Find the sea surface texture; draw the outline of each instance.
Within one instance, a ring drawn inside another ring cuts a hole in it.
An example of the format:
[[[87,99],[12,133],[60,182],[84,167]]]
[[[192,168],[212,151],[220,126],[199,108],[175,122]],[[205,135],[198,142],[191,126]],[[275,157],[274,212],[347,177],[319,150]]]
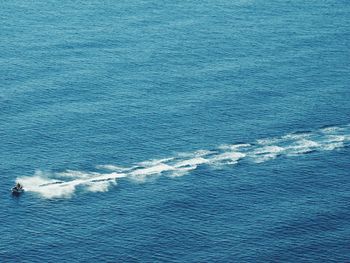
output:
[[[23,1],[0,1],[0,262],[293,262],[350,262],[350,2],[343,0],[294,0],[142,1],[94,1]],[[24,184],[25,193],[12,197],[10,189],[17,182]]]

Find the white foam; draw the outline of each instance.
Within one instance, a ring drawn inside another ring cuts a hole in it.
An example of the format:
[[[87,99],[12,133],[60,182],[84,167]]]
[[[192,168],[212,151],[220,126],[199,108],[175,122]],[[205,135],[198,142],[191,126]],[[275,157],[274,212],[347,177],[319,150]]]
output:
[[[241,148],[251,147],[250,146],[252,145],[250,144],[245,144],[241,143],[243,144],[236,144],[228,145],[226,144],[219,146],[219,149],[226,150],[237,150]]]
[[[200,157],[204,156],[214,153],[213,151],[207,150],[197,150],[199,151],[195,151],[194,154],[196,156],[202,156]]]
[[[188,167],[186,166],[192,167],[196,167],[201,164],[204,164],[208,162],[208,160],[201,157],[197,157],[190,159],[181,161],[176,163],[176,164],[173,166],[177,168],[182,167]]]
[[[185,175],[191,171],[197,168],[197,166],[192,166],[190,167],[183,167],[174,169],[169,175],[166,176],[170,177],[180,177]]]
[[[137,166],[129,167],[131,168],[124,167],[113,165],[97,165],[96,168],[99,169],[107,170],[111,171],[120,172],[128,171],[136,167]]]
[[[66,171],[59,173],[56,174],[59,176],[64,177],[79,178],[83,179],[90,178],[94,177],[98,175],[98,173],[85,172],[79,171],[70,170],[66,170]]]
[[[261,163],[265,162],[269,160],[275,159],[277,156],[276,154],[270,153],[271,154],[266,154],[259,156],[255,156],[253,157],[253,161],[256,163]]]
[[[89,191],[106,191],[111,184],[115,184],[117,178],[122,178],[126,176],[125,174],[115,173],[106,174],[90,173],[86,173],[74,171],[75,172],[69,171],[55,174],[49,173],[47,174],[41,171],[37,171],[34,176],[27,176],[18,178],[16,181],[24,185],[24,190],[27,191],[35,192],[46,198],[58,198],[71,197],[75,190],[77,186],[82,186],[87,185]],[[68,177],[75,178],[80,177],[80,179],[75,179],[68,181],[64,182],[54,179],[47,178],[50,176],[62,176],[62,174],[68,175]],[[89,176],[84,175],[88,174]]]
[[[39,186],[47,184],[51,184],[57,182],[57,181],[58,180],[45,178],[39,175],[36,175],[32,176],[26,176],[17,178],[16,180],[17,184],[19,182],[24,185],[24,190],[28,191],[32,191],[37,189]]]
[[[320,144],[314,141],[304,139],[297,141],[295,144],[288,147],[287,146],[288,154],[291,155],[295,155],[312,152],[313,151],[320,147]]]
[[[321,129],[321,132],[326,133],[332,133],[343,130],[345,129],[341,127],[332,126],[334,127],[329,127]]]
[[[310,137],[310,133],[299,133],[297,134],[288,134],[284,136],[282,136],[283,139],[292,140],[296,140],[304,138],[306,138]]]
[[[274,159],[280,156],[292,156],[317,151],[329,151],[338,149],[349,145],[350,137],[350,126],[342,127],[331,127],[312,132],[297,134],[288,134],[279,138],[268,138],[257,140],[257,144],[242,143],[221,145],[218,149],[210,150],[198,150],[191,153],[181,153],[169,158],[147,160],[128,167],[122,167],[115,165],[100,165],[96,166],[99,172],[68,170],[59,173],[36,171],[33,176],[25,176],[17,178],[16,182],[23,184],[25,191],[34,192],[45,198],[55,198],[70,197],[79,189],[94,192],[103,192],[107,191],[117,184],[118,180],[124,178],[130,178],[138,182],[144,182],[161,175],[172,177],[176,177],[183,176],[196,169],[201,165],[205,165],[213,167],[217,167],[231,164],[235,164],[244,159],[249,162],[260,163]]]
[[[257,149],[253,151],[253,154],[257,155],[261,154],[265,154],[265,153],[269,154],[273,154],[281,152],[285,149],[283,148],[278,146],[272,145],[271,146],[267,146],[259,148],[257,148]]]
[[[159,174],[165,171],[170,171],[174,169],[173,167],[166,164],[160,163],[161,164],[156,164],[156,165],[145,168],[138,169],[131,172],[130,175],[134,177],[137,176],[146,176],[150,175]]]
[[[112,181],[107,181],[95,182],[88,184],[88,191],[95,192],[104,192],[108,191],[110,185],[112,184],[116,185],[116,181],[114,180]]]
[[[330,142],[342,142],[346,140],[347,139],[346,136],[342,135],[329,135],[328,137],[327,135],[327,140],[325,141]]]
[[[334,150],[338,148],[342,148],[344,147],[344,143],[342,142],[333,142],[335,143],[324,144],[326,145],[322,146],[322,150],[325,150],[329,151]]]
[[[279,138],[265,138],[263,139],[258,139],[256,142],[261,145],[265,145],[274,144],[279,142],[282,140]]]
[[[226,153],[219,154],[215,156],[210,159],[210,162],[215,164],[216,163],[223,161],[230,161],[231,164],[238,161],[240,159],[245,157],[246,155],[245,153],[237,152],[224,152]]]
[[[21,184],[24,186],[24,190],[27,191],[35,192],[46,198],[67,197],[69,197],[74,193],[76,184],[56,184],[54,183],[58,181],[57,180],[45,178],[43,175],[34,175],[36,176],[28,177],[22,177],[17,179],[17,181],[22,183]]]
[[[163,163],[167,162],[175,158],[164,158],[162,159],[156,159],[145,161],[139,163],[139,166],[150,167]]]
[[[279,146],[273,145],[266,146],[259,148],[258,148],[251,153],[251,157],[255,163],[261,163],[269,160],[274,159],[285,150],[284,148]]]

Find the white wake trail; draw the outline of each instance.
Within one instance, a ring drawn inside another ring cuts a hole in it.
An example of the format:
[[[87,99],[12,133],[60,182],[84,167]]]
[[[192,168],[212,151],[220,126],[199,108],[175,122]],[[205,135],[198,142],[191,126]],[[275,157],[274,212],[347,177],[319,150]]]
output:
[[[16,182],[23,184],[25,191],[36,193],[45,198],[65,198],[70,197],[78,191],[103,192],[108,191],[110,187],[116,185],[118,180],[124,178],[143,182],[148,178],[162,175],[170,177],[182,176],[194,170],[203,165],[214,168],[226,165],[233,165],[243,160],[256,164],[265,162],[283,156],[294,156],[319,151],[330,151],[349,146],[350,142],[350,125],[343,126],[333,126],[324,128],[311,132],[292,133],[279,137],[260,139],[253,143],[243,143],[222,145],[213,150],[200,150],[190,153],[184,153],[168,158],[147,160],[128,167],[122,167],[112,164],[96,165],[97,171],[80,171],[68,170],[61,172],[46,172],[38,171],[32,176],[17,177]]]

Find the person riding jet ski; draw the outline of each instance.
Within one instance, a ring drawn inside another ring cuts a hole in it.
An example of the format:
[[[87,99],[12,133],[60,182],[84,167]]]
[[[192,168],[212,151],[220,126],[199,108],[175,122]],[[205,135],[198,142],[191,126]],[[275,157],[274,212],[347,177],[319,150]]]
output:
[[[15,193],[19,193],[23,192],[23,187],[18,181],[15,186],[12,188],[12,192]]]

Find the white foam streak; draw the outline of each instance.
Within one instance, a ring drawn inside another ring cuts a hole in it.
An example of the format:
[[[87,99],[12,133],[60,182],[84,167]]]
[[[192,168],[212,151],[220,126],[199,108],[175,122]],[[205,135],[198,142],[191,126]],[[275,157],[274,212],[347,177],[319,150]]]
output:
[[[281,139],[279,138],[265,138],[263,139],[259,139],[258,138],[257,143],[261,145],[266,145],[278,143]]]
[[[58,180],[51,179],[47,179],[41,175],[36,175],[32,177],[23,177],[16,179],[24,186],[24,190],[27,191],[35,192],[46,198],[65,197],[69,197],[74,193],[76,184],[72,183],[62,185],[60,184],[56,184],[54,183]]]
[[[169,171],[174,169],[174,168],[168,165],[164,164],[156,164],[155,166],[151,166],[147,168],[139,169],[136,170],[130,173],[130,175],[135,177],[136,176],[144,176],[148,175],[159,174],[165,171]]]
[[[174,158],[166,158],[162,159],[158,159],[150,160],[142,162],[139,163],[140,166],[150,167],[156,165],[172,160]]]
[[[137,166],[129,167],[131,168],[124,167],[113,165],[97,165],[96,167],[97,169],[113,171],[117,172],[121,172],[128,171],[136,167]]]
[[[38,171],[32,176],[21,177],[16,180],[17,181],[24,185],[24,190],[27,191],[35,192],[46,198],[54,198],[71,197],[75,191],[77,186],[87,186],[89,191],[106,191],[111,184],[115,184],[117,178],[121,178],[125,177],[125,174],[116,173],[104,174],[93,173],[93,176],[86,176],[86,173],[78,173],[74,172],[74,177],[79,179],[70,180],[65,182],[53,179],[51,179],[47,176],[54,176],[58,177],[63,175],[61,174],[71,174],[71,170],[66,173],[58,173],[55,175],[50,174],[52,173],[46,174],[42,171]],[[92,175],[92,172],[87,174]]]
[[[291,155],[296,155],[300,154],[307,153],[317,150],[317,149],[320,145],[319,143],[309,140],[303,139],[301,140],[296,142],[295,144],[288,147],[287,146],[288,154]]]
[[[98,175],[98,173],[92,173],[77,171],[71,170],[67,170],[67,171],[59,173],[57,173],[57,175],[63,177],[80,178],[92,178]]]
[[[226,150],[237,150],[241,148],[244,148],[252,146],[249,144],[233,144],[231,145],[223,145],[219,146],[219,149]]]
[[[207,163],[208,161],[208,160],[201,157],[197,157],[195,158],[194,158],[182,161],[179,162],[174,165],[176,168],[191,167],[196,167],[201,164]]]
[[[258,155],[263,154],[278,153],[283,151],[284,149],[284,148],[277,146],[264,146],[266,147],[258,148],[254,151],[253,150],[253,154]]]
[[[270,146],[266,146],[259,148],[255,149],[250,155],[254,162],[257,163],[261,163],[269,160],[274,159],[286,149],[283,148],[278,146],[272,145],[268,145]]]
[[[327,137],[327,141],[332,142],[342,142],[348,139],[346,138],[348,137],[341,135],[330,135]]]
[[[213,153],[215,152],[208,150],[207,150],[199,150],[193,153],[195,154],[193,155],[202,157]]]
[[[240,159],[245,157],[246,155],[245,153],[237,152],[224,152],[226,153],[219,154],[215,156],[210,159],[210,162],[214,164],[217,164],[221,162],[226,160],[227,161],[231,163],[231,164],[238,161]]]
[[[345,128],[341,127],[331,126],[333,127],[328,127],[321,129],[321,132],[326,133],[332,133],[344,130],[344,129]],[[345,127],[349,127],[348,125]]]
[[[342,148],[348,146],[350,141],[350,125],[341,127],[330,127],[307,133],[294,133],[275,138],[267,138],[259,140],[251,144],[247,143],[231,144],[222,145],[213,150],[198,150],[191,153],[184,153],[176,154],[172,157],[159,159],[153,159],[138,163],[129,167],[123,167],[109,164],[96,166],[97,171],[86,171],[68,170],[61,172],[48,172],[36,171],[33,176],[25,176],[17,178],[16,182],[23,184],[25,191],[36,193],[45,198],[68,198],[80,190],[94,192],[103,192],[108,191],[111,187],[116,185],[118,180],[126,177],[138,182],[145,182],[147,178],[155,178],[159,176],[177,177],[185,175],[201,166],[210,167],[214,168],[225,165],[234,165],[241,161],[246,160],[246,162],[261,163],[275,159],[280,156],[293,156],[318,151],[330,151]]]

